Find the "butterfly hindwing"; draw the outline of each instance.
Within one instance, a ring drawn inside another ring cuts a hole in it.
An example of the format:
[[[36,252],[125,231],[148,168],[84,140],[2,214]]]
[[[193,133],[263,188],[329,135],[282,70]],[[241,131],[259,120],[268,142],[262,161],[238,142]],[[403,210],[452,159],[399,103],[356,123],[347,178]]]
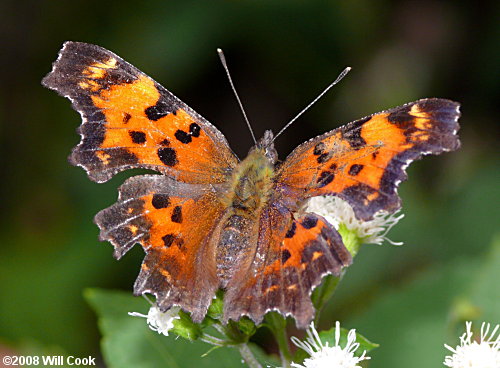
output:
[[[144,175],[128,179],[120,188],[120,195],[117,203],[97,214],[95,220],[101,230],[100,239],[110,241],[115,248],[115,257],[120,258],[136,243],[140,243],[147,253],[134,289],[135,293],[139,295],[147,292],[156,295],[158,305],[163,311],[174,305],[179,305],[191,313],[194,320],[201,321],[219,284],[215,272],[214,245],[211,240],[211,234],[223,211],[222,205],[218,205],[214,192],[207,186],[180,183],[162,175]]]
[[[314,316],[314,310],[310,297],[312,291],[326,274],[340,275],[342,268],[351,264],[351,256],[343,244],[340,236],[336,230],[320,216],[306,213],[295,219],[270,205],[261,215],[258,241],[251,263],[239,268],[233,279],[228,285],[224,307],[224,319],[238,319],[243,315],[247,315],[257,323],[261,322],[266,312],[276,310],[285,315],[290,315],[294,317],[299,328],[306,328]]]
[[[79,129],[82,139],[79,145],[73,150],[70,160],[73,164],[84,167],[91,179],[99,182],[108,181],[116,172],[135,167],[153,169],[182,181],[193,183],[217,183],[226,180],[227,172],[236,165],[237,159],[230,149],[223,135],[213,126],[155,81],[110,51],[95,45],[76,42],[66,42],[60,52],[51,72],[43,79],[43,84],[71,100],[74,108],[82,115],[83,122]]]
[[[398,184],[407,178],[405,171],[408,164],[426,154],[436,154],[457,149],[460,143],[457,136],[459,112],[459,104],[445,99],[424,99],[358,120],[313,139],[297,147],[288,157],[279,170],[278,181],[294,195],[303,199],[320,195],[337,195],[349,202],[359,218],[366,220],[379,210],[394,211],[401,203],[396,191]]]

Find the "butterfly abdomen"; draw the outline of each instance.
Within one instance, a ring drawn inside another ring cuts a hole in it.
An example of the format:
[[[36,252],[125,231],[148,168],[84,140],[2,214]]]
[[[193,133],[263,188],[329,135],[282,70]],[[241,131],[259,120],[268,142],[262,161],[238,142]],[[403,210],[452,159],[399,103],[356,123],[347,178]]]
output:
[[[251,232],[249,227],[252,223],[246,218],[239,215],[229,213],[227,217],[223,220],[224,224],[221,230],[216,253],[217,275],[220,281],[220,286],[224,288],[232,277],[237,267],[246,254],[251,251]]]

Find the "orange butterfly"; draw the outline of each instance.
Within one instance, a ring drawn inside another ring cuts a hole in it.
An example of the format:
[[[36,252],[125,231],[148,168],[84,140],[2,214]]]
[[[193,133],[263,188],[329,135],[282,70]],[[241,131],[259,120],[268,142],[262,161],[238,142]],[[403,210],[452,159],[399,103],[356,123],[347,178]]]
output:
[[[352,260],[337,231],[322,217],[313,213],[300,213],[299,209],[306,200],[314,196],[335,195],[347,201],[360,219],[368,220],[379,210],[393,211],[401,205],[396,191],[398,184],[406,178],[405,169],[409,163],[425,154],[437,154],[459,148],[458,131],[459,104],[445,99],[424,99],[360,119],[301,144],[282,162],[278,161],[271,131],[267,131],[241,162],[232,151],[225,138],[216,128],[155,81],[111,52],[98,46],[75,42],[66,42],[43,85],[70,99],[84,121],[78,130],[83,139],[70,156],[70,162],[84,168],[92,181],[105,182],[118,172],[131,168],[153,169],[160,174],[130,177],[120,188],[118,202],[97,214],[95,221],[101,230],[100,239],[110,241],[115,249],[114,256],[119,259],[136,243],[141,243],[146,255],[134,288],[135,294],[155,294],[158,307],[164,311],[176,304],[191,313],[192,320],[199,323],[204,317],[216,291],[225,290],[223,320],[237,320],[245,314],[259,324],[267,311],[276,310],[285,315],[293,315],[299,328],[305,328],[315,316],[310,294],[326,274],[339,275]]]

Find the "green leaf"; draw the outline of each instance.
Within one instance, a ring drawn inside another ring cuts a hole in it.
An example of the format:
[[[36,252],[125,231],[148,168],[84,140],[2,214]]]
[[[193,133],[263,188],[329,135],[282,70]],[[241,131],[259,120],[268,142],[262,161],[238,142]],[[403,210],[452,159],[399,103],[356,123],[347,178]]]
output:
[[[202,357],[212,346],[200,341],[189,342],[183,339],[177,339],[173,336],[163,336],[149,329],[145,319],[130,316],[126,313],[134,311],[146,314],[149,306],[143,298],[134,297],[128,293],[116,291],[109,291],[98,289],[87,289],[84,294],[87,301],[97,313],[99,328],[103,337],[101,343],[102,353],[108,367],[113,368],[145,368],[168,367],[176,368],[193,367],[230,367],[241,366],[241,358],[236,349],[230,348],[216,349],[206,356]]]

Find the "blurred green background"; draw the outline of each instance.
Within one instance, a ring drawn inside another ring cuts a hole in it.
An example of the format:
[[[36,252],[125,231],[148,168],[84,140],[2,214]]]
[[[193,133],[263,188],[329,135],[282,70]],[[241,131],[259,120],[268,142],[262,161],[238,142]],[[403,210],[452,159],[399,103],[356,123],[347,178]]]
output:
[[[321,322],[328,329],[338,318],[344,327],[356,329],[382,346],[372,352],[370,367],[406,367],[439,366],[446,354],[442,343],[456,344],[464,319],[500,322],[499,249],[500,198],[498,140],[500,2],[490,1],[300,1],[296,0],[182,1],[1,1],[0,5],[1,68],[0,79],[0,134],[2,150],[0,280],[0,352],[64,352],[75,355],[99,355],[99,334],[95,316],[81,294],[86,287],[118,288],[131,293],[143,254],[138,246],[119,263],[112,258],[112,246],[97,241],[98,230],[92,221],[94,214],[116,201],[117,188],[130,173],[123,173],[101,186],[88,180],[83,170],[70,166],[65,159],[80,139],[75,130],[81,119],[66,100],[39,85],[43,76],[48,73],[62,43],[67,40],[83,41],[105,46],[156,79],[224,132],[234,151],[241,157],[250,149],[251,141],[215,50],[222,47],[257,137],[267,129],[276,131],[314,98],[346,65],[354,68],[349,75],[288,130],[276,143],[281,159],[304,140],[371,113],[425,97],[443,97],[462,102],[461,150],[414,163],[408,170],[410,180],[400,187],[406,217],[389,233],[392,240],[405,242],[405,246],[365,246],[347,273]]]

